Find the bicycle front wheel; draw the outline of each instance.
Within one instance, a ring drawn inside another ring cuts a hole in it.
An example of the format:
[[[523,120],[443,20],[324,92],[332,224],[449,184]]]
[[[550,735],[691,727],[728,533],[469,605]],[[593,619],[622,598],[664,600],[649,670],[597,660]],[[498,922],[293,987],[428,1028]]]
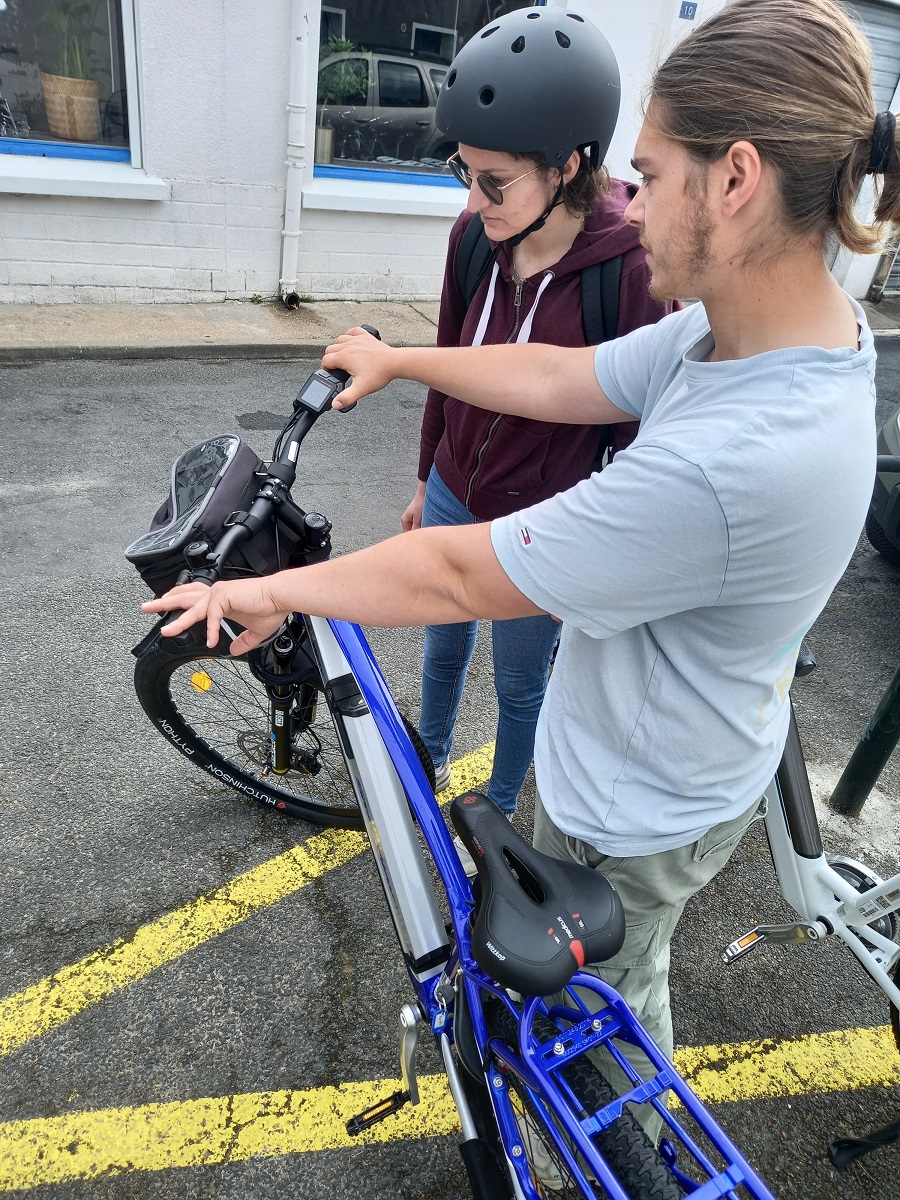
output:
[[[618,1120],[592,1140],[631,1200],[683,1200],[684,1192],[650,1139],[632,1113],[626,1108]],[[569,1200],[584,1200],[585,1193],[572,1174],[547,1128],[547,1120],[551,1121],[564,1141],[574,1153],[572,1143],[550,1113],[546,1118],[539,1112],[523,1080],[507,1071],[508,1094],[524,1149],[533,1185],[538,1195]],[[615,1099],[614,1089],[589,1059],[579,1057],[564,1070],[566,1081],[587,1113],[595,1113]],[[518,1046],[518,1028],[514,1017],[505,1006],[497,1005],[488,1011],[489,1031],[513,1049]],[[544,1041],[559,1035],[556,1027],[547,1018],[537,1018],[533,1026],[535,1034]],[[591,1195],[606,1197],[607,1193],[596,1180]],[[591,1179],[585,1162],[584,1171]]]
[[[162,650],[156,640],[136,662],[135,687],[141,706],[164,737],[188,759],[215,780],[256,801],[291,816],[322,825],[354,829],[362,827],[362,820],[341,750],[338,734],[320,680],[309,680],[291,706],[292,768],[280,776],[268,770],[271,740],[269,698],[264,684],[252,673],[246,660],[189,653],[176,656]]]

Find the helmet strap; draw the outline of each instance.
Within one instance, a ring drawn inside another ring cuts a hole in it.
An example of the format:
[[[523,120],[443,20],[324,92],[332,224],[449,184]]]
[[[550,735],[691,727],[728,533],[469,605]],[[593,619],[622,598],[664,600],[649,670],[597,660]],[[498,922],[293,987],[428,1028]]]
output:
[[[542,228],[552,211],[563,202],[564,183],[560,175],[560,181],[553,198],[549,205],[539,217],[522,231],[507,240],[506,244],[512,249],[519,245],[528,235]]]

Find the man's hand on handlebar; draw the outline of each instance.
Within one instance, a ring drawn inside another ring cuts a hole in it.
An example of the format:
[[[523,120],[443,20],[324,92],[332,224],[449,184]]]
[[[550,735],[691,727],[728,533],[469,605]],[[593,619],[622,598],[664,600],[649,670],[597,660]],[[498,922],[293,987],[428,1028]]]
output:
[[[205,620],[207,632],[206,644],[212,650],[219,642],[221,620],[231,618],[246,629],[232,644],[229,650],[233,656],[248,652],[271,636],[278,630],[290,611],[277,608],[268,585],[268,578],[215,583],[212,587],[199,582],[177,586],[161,597],[144,603],[141,610],[148,613],[180,612],[179,616],[161,628],[163,636],[172,637]]]
[[[396,350],[380,341],[361,328],[357,327],[340,336],[335,343],[327,348],[321,363],[328,371],[338,368],[348,372],[352,377],[352,381],[332,403],[332,408],[340,410],[350,407],[360,399],[382,389],[397,376],[391,368],[392,356],[396,356]]]

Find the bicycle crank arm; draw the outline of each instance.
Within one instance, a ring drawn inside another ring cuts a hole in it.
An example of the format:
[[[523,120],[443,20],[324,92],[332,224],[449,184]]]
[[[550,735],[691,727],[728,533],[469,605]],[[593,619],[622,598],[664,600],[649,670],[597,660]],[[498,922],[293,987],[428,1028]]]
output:
[[[758,925],[741,937],[732,942],[723,953],[722,958],[724,964],[729,965],[764,943],[783,944],[796,944],[821,941],[826,934],[826,928],[818,923],[799,922],[777,925]]]

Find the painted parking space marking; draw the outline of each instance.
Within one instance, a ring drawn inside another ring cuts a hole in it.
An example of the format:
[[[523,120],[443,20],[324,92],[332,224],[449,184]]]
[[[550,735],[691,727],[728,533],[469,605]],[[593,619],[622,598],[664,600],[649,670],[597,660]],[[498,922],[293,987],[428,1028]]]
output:
[[[171,962],[356,857],[369,846],[364,834],[342,830],[326,830],[173,912],[137,929],[133,934],[96,951],[81,960],[0,1001],[0,1057],[62,1025],[119,990],[142,979],[161,966]],[[489,778],[493,756],[493,742],[454,762],[448,796],[479,787]]]
[[[70,1114],[64,1116],[0,1124],[0,1192],[132,1172],[217,1165],[230,1161],[343,1149],[370,1144],[454,1135],[460,1126],[443,1074],[419,1076],[422,1104],[407,1108],[355,1139],[346,1134],[345,1121],[401,1087],[400,1080],[382,1079],[314,1089],[252,1093]],[[674,1062],[706,1103],[750,1101],[762,1098],[900,1085],[900,1064],[890,1027],[820,1033],[776,1043],[770,1040],[680,1049]]]
[[[252,1093],[73,1113],[55,1117],[0,1123],[0,1192],[137,1171],[147,1172],[326,1150],[411,1138],[449,1136],[459,1127],[443,1074],[420,1078],[423,1105],[407,1109],[355,1139],[346,1134],[345,1120],[400,1087],[399,1081],[382,1079],[314,1089]],[[328,829],[113,944],[0,1002],[0,1057],[63,1024],[81,1012],[351,860],[368,847],[364,834]],[[688,1048],[676,1051],[676,1064],[703,1101],[716,1103],[900,1085],[900,1064],[890,1027],[829,1032],[778,1042],[771,1040]],[[489,778],[494,745],[487,745],[454,764],[449,796],[480,786]]]
[[[681,1073],[701,1098],[710,1103],[783,1097],[820,1092],[843,1092],[868,1087],[900,1086],[900,1059],[891,1026],[834,1031],[779,1041],[768,1039],[735,1044],[681,1049],[675,1053],[675,1061]]]
[[[383,1080],[301,1091],[277,1091],[90,1112],[0,1125],[0,1192],[78,1179],[85,1180],[128,1172],[206,1166],[251,1158],[279,1156],[413,1138],[451,1135],[458,1127],[457,1117],[442,1075],[420,1077],[421,1103],[351,1139],[345,1128],[344,1121],[401,1086],[400,1081]]]

